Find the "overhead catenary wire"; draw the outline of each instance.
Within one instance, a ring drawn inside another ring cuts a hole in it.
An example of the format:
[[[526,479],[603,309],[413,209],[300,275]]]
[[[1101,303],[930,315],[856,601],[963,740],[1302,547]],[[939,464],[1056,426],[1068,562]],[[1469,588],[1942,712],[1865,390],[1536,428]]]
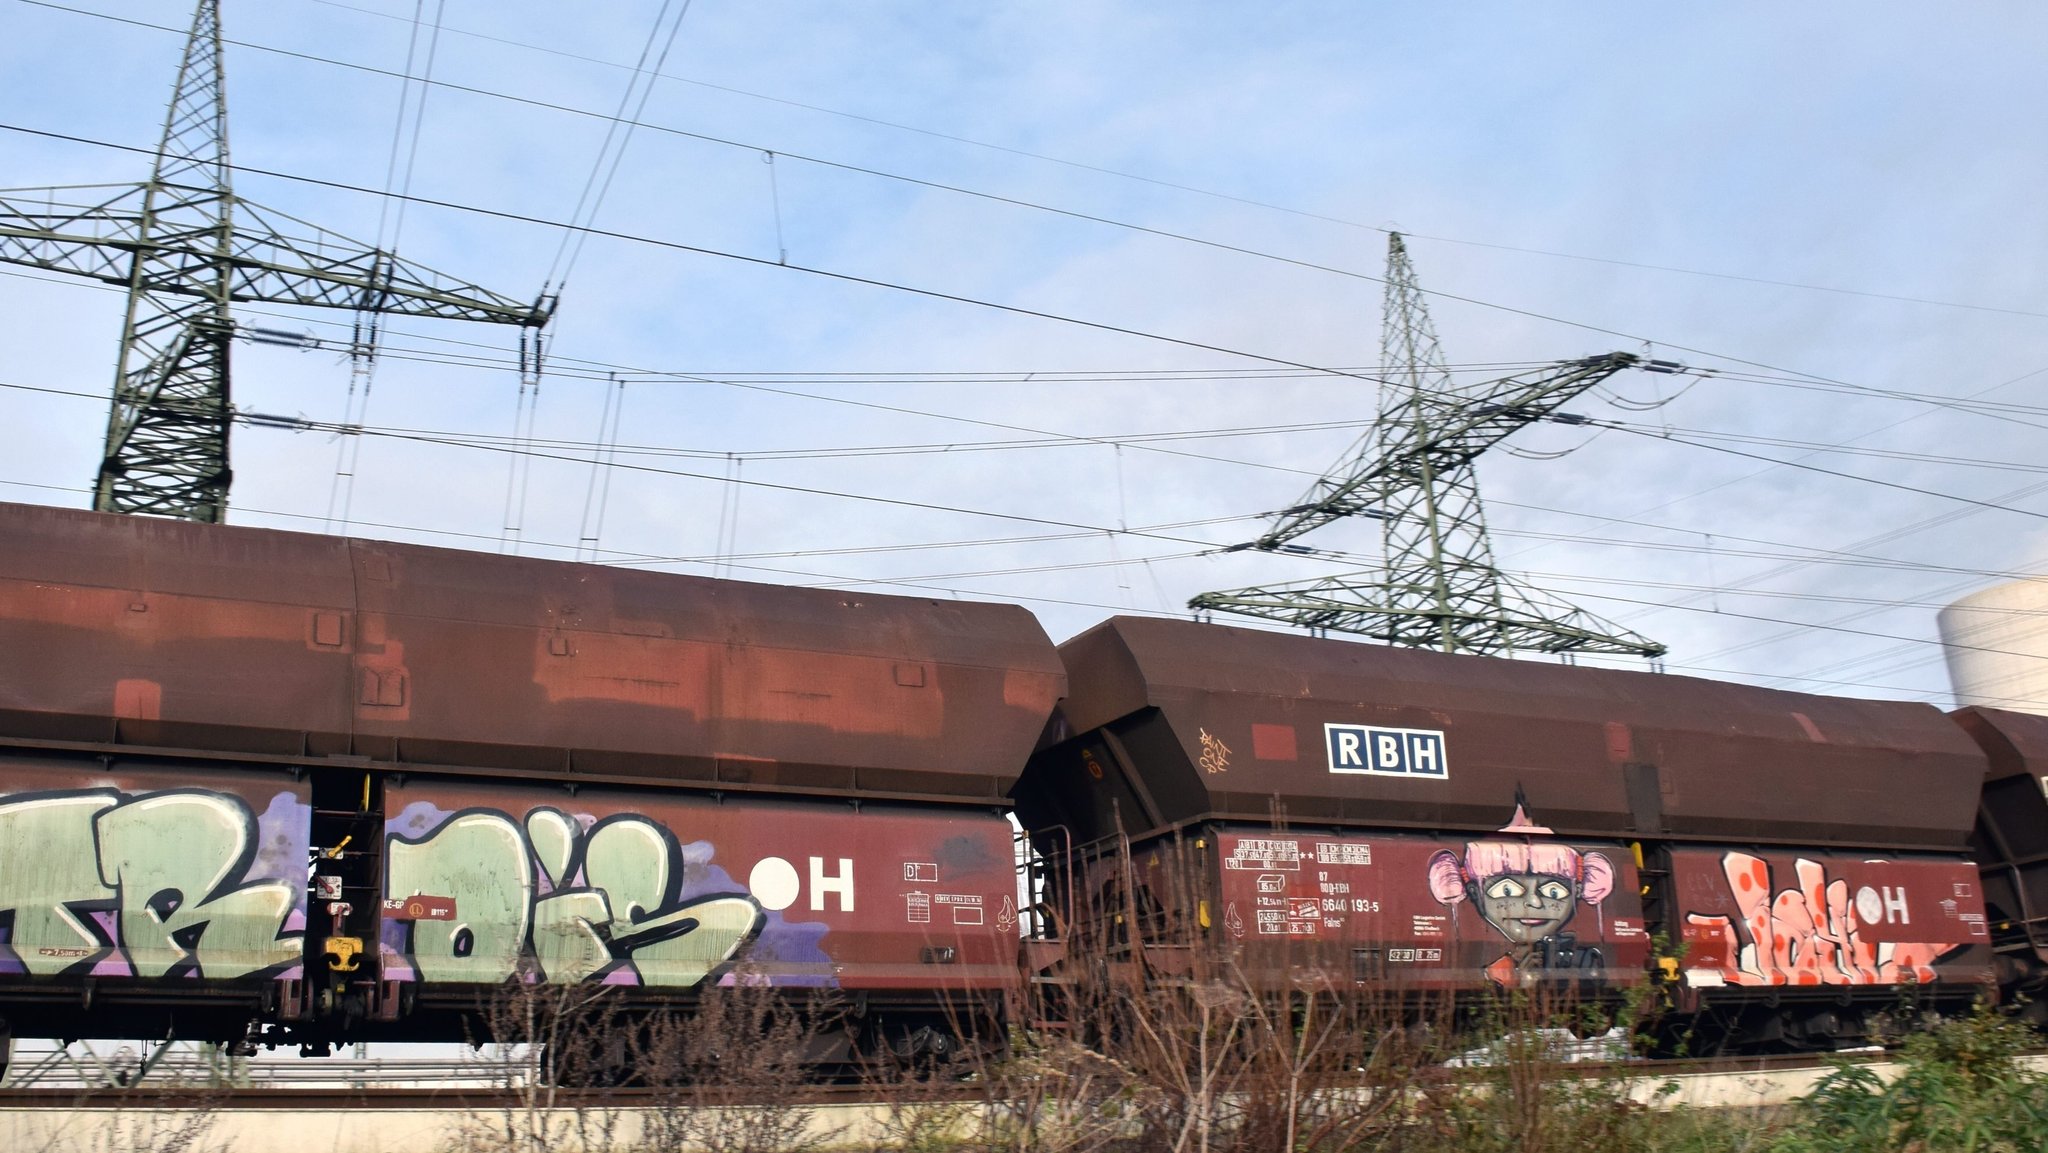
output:
[[[351,369],[328,504],[327,531],[333,531],[337,524],[344,533],[349,523],[362,440],[348,431],[365,423],[373,389],[378,349],[384,334],[383,304],[374,281],[379,271],[390,267],[381,254],[396,252],[402,237],[407,201],[415,171],[429,88],[424,80],[432,75],[446,0],[435,0],[432,28],[428,36],[422,76],[415,95],[414,63],[419,50],[425,0],[415,0],[399,99],[395,114],[373,250],[372,289],[356,311],[349,351]],[[410,145],[406,146],[408,110],[411,114]]]
[[[1096,533],[1119,531],[1112,526],[1095,525],[1049,517],[991,509],[980,509],[873,494],[847,492],[808,485],[745,478],[734,473],[732,477],[628,462],[613,465],[620,470],[729,484],[734,486],[832,498],[865,503],[1075,529]],[[505,446],[479,444],[459,439],[394,432],[379,434],[402,440],[484,451],[512,451]],[[1207,548],[1217,547],[1216,542],[1128,529],[1128,534]],[[582,456],[533,450],[519,450],[537,459],[584,463]]]
[[[666,80],[1001,153],[1310,220],[1384,234],[1390,228],[1354,220],[984,140],[679,75],[663,75]],[[2048,312],[1904,295],[1568,252],[1401,230],[1406,237],[1442,243],[1682,275],[1920,305],[2020,316],[2048,318]],[[460,28],[460,35],[544,54],[621,69],[630,67],[620,62],[502,36]],[[318,4],[385,19],[396,19],[392,14],[334,0],[311,0]],[[43,6],[95,16],[105,15],[38,0],[26,0]]]
[[[816,459],[842,457],[1019,450],[1090,444],[1142,447],[1159,440],[1207,439],[1358,428],[1371,422],[1344,421],[1274,426],[1248,426],[1220,429],[1082,437],[1052,433],[1031,441],[957,442],[808,449],[760,450],[743,454],[760,459]],[[1700,431],[1634,427],[1621,422],[1595,422],[1617,431],[1635,432],[1694,446],[1884,486],[2028,516],[2044,517],[2048,514],[1988,501],[1732,450],[1720,445],[1691,441],[1685,437],[1724,438],[1809,448],[1818,453],[1840,451],[1861,455],[2009,471],[2048,472],[2048,466],[1883,450],[1857,450],[1771,438],[1754,438]],[[602,447],[614,459],[619,453],[667,457],[732,458],[732,451],[612,445]],[[1222,463],[1268,468],[1308,475],[1310,470],[1197,454],[1182,454]],[[550,446],[577,449],[594,447],[588,442],[553,441]],[[516,446],[533,443],[532,437],[513,436]],[[490,437],[479,435],[466,438],[479,443],[489,443]],[[437,436],[454,437],[462,434],[438,431]],[[1120,484],[1121,456],[1116,460]]]
[[[1885,449],[1851,447],[1851,442],[1823,443],[1788,438],[1667,426],[1632,426],[1619,421],[1606,423],[1605,428],[1626,429],[1675,439],[1684,436],[1799,449],[1819,453],[1832,453],[2001,471],[2048,472],[2048,465],[2022,461],[1988,460],[1979,455],[1936,454]],[[1304,422],[1285,425],[1229,427],[1209,430],[1096,436],[1043,432],[1042,443],[1109,443],[1134,444],[1146,440],[1211,439],[1279,432],[1307,432],[1360,429],[1371,425],[1370,418]],[[554,368],[553,376],[579,376],[583,379],[611,379],[622,371],[630,371],[647,383],[660,384],[665,379],[679,382],[706,383],[768,391],[831,403],[876,407],[870,402],[781,390],[721,374],[691,373],[679,370],[609,369],[599,372],[593,361],[593,367],[580,373]],[[901,451],[955,451],[985,447],[1037,447],[1039,442],[1011,442],[990,446],[948,442],[944,444],[902,446]],[[1024,427],[898,407],[897,411],[950,420],[957,419],[1020,431],[1035,431]],[[492,367],[425,354],[416,357],[424,362],[486,368]],[[1343,367],[1342,372],[1362,376],[1377,375],[1382,367]],[[1071,376],[1067,383],[1091,383],[1104,378],[1092,373]],[[1946,407],[1939,396],[1899,397]],[[1584,446],[1578,445],[1561,453],[1526,453],[1537,460],[1567,454]],[[1256,467],[1273,467],[1264,463],[1215,459]],[[1211,377],[1172,376],[1170,380],[1205,380]],[[1152,381],[1162,378],[1133,375],[1125,379]],[[1309,470],[1288,469],[1306,475],[1314,475]],[[1006,374],[988,373],[987,380]],[[894,451],[880,448],[868,451]],[[900,383],[894,380],[873,382]]]
[[[1018,199],[983,192],[782,150],[779,155],[853,172],[902,181],[952,193],[967,195],[1140,232],[1379,284],[1384,284],[1383,276],[1279,256],[1257,250]],[[1548,314],[1533,310],[1431,289],[1419,289],[1425,295],[1607,335],[1637,343],[1653,343],[1672,350],[1778,371],[1789,371],[1768,364],[1668,341],[1655,341],[1641,335]],[[439,82],[454,90],[586,117],[607,118],[601,113],[465,85]],[[228,41],[239,46],[333,66],[376,73],[384,70],[317,55],[249,42]],[[737,141],[655,125],[646,125],[651,130],[758,153],[769,149],[762,145]],[[178,31],[168,26],[74,8],[44,0],[20,0],[27,3],[169,32]],[[233,166],[239,171],[342,187],[350,187],[339,183]],[[752,257],[706,249],[696,249],[708,254],[759,261]],[[518,219],[518,215],[469,206],[467,210]],[[1813,374],[1795,373],[1814,380],[1841,384]],[[811,272],[821,271],[790,263],[785,266]],[[434,201],[426,201],[444,207],[466,207]],[[38,134],[74,139],[55,133]],[[32,131],[8,125],[18,131]],[[609,231],[597,234],[613,236]]]
[[[1980,507],[1954,510],[1879,534],[1855,543],[1850,548],[1863,548],[1895,541],[1916,533],[1986,511]],[[1920,419],[1928,413],[1923,410],[1832,446],[1817,446],[1808,455],[1816,455],[1825,448],[1839,448]],[[1989,394],[2047,372],[2048,368],[2040,368],[1978,390],[1965,399],[1978,400]],[[1759,574],[1753,574],[1739,583],[1744,585],[1786,574],[1814,561],[1793,560]],[[1716,651],[1703,659],[1711,660],[1721,655],[1754,648],[1785,639],[1787,633],[1754,640]],[[1684,496],[1664,501],[1648,511],[1664,508],[1737,482],[1729,479]],[[1997,504],[2034,495],[2044,486],[2026,486],[1995,498]],[[1751,479],[1768,474],[1777,466],[1771,465],[1737,479]],[[1874,615],[1876,609],[1836,618],[1843,621]],[[1658,427],[1659,432],[1669,432],[1669,424]],[[1612,519],[1600,523],[1621,523]]]
[[[1366,380],[1373,379],[1332,367],[1119,325],[873,277],[795,263],[782,264],[759,256],[618,231],[591,227],[589,233],[675,251],[792,271],[842,283],[899,292],[932,300],[960,304],[1117,335],[1336,376]],[[415,203],[554,229],[566,227],[563,222],[529,214],[414,195],[407,198]],[[226,166],[238,172],[376,196],[375,190],[351,183],[237,164]],[[0,124],[0,130],[147,155],[152,149],[13,124]]]
[[[558,290],[566,283],[587,239],[589,225],[594,222],[616,176],[634,131],[642,126],[646,107],[693,0],[683,0],[673,22],[667,22],[674,0],[663,0],[615,113],[609,117],[603,142],[579,196],[544,282]],[[650,67],[647,62],[658,40],[661,46]]]
[[[2048,513],[1934,490],[1875,477],[1866,476],[1748,452],[1725,445],[1689,440],[1677,434],[1667,434],[1659,429],[1640,429],[1616,423],[1607,425],[1617,430],[1765,462],[1775,466],[1796,469],[1981,507],[1990,510],[2008,512],[2027,517],[2048,520]]]
[[[1333,375],[1376,382],[1389,370],[1385,365],[1342,365],[1323,368],[1276,365],[1261,368],[1216,366],[1184,369],[1034,370],[1027,373],[1012,369],[776,372],[772,371],[704,371],[621,364],[584,358],[564,358],[550,354],[550,376],[598,380],[625,372],[654,385],[667,381],[772,390],[772,383],[972,383],[983,386],[1022,383],[1025,376],[1046,383],[1132,383],[1270,380],[1310,380]],[[1979,400],[1982,393],[1962,397],[1847,383],[1826,383],[1797,373],[1759,374],[1714,370],[1712,379],[1885,398],[1954,411],[2004,418],[2025,415],[2048,417],[2048,406]],[[385,355],[497,372],[510,363],[494,346],[421,332],[410,339],[480,350],[476,357],[386,346]],[[1496,376],[1541,367],[1555,361],[1452,363],[1450,372]],[[121,289],[95,282],[42,276],[27,270],[0,268],[0,275],[113,293]],[[246,314],[278,316],[312,325],[335,325],[341,322],[243,308]],[[829,403],[861,403],[844,398],[783,391],[784,395],[801,396]],[[1983,391],[1991,391],[2048,371],[2046,366]],[[934,413],[925,413],[943,419],[973,420]]]
[[[1898,570],[1955,573],[1983,579],[2017,579],[2025,573],[1874,556],[1840,550],[1720,534],[1714,546],[1622,539],[1586,533],[1568,533],[1502,527],[1499,536],[1651,551],[1706,552],[1722,556]],[[527,452],[512,438],[421,429],[369,427],[363,434],[507,452]],[[1694,529],[1505,500],[1493,503],[1548,514],[1563,515],[1663,532],[1696,534]],[[642,451],[601,441],[536,442],[538,447],[560,451],[559,459],[585,460],[588,453],[611,454]],[[332,426],[316,421],[244,412],[237,418],[254,426],[316,431]],[[725,461],[732,453],[716,450],[648,449],[647,456]],[[99,401],[97,393],[0,382],[0,388]],[[1312,558],[1366,562],[1370,559],[1335,550],[1316,549],[1303,554]],[[1188,522],[1214,524],[1257,519],[1265,514],[1255,512]],[[1073,536],[1124,530],[1120,524],[1115,530],[1091,525]],[[759,459],[776,458],[771,450],[742,454]],[[1102,438],[1085,443],[1131,443],[1126,438]],[[1729,541],[1761,545],[1754,549],[1730,549]],[[786,458],[805,459],[815,454],[798,450]],[[934,446],[961,452],[965,445]],[[833,456],[844,450],[826,450],[816,455]],[[673,473],[702,479],[707,474]],[[887,545],[854,551],[886,550]],[[727,484],[730,474],[714,478]],[[1007,539],[989,543],[1015,543]]]
[[[627,381],[614,374],[612,387],[605,390],[596,443],[592,449],[590,474],[586,487],[577,545],[577,558],[594,560],[598,555],[611,484],[611,463],[617,457],[619,429],[623,420]]]
[[[1843,555],[1837,551],[1807,550],[1802,554],[1777,554],[1795,563],[1859,564],[1893,568],[1914,568],[1962,572],[1977,578],[2010,579],[2023,574],[1959,568],[1952,566],[1933,566],[1922,563],[1898,561],[1886,558],[1852,557]],[[1551,539],[1571,539],[1582,543],[1613,544],[1636,548],[1669,548],[1674,546],[1613,541],[1578,534],[1522,533],[1512,530],[1504,530],[1504,535],[1521,535]],[[721,532],[721,552],[730,554],[734,548]],[[67,394],[89,399],[95,398],[94,394],[76,392]],[[35,389],[39,391],[64,393],[65,390]],[[1669,526],[1646,526],[1661,528]],[[1551,512],[1563,511],[1544,509]],[[1106,529],[1090,531],[1111,531]],[[1766,556],[1770,554],[1750,554]]]
[[[881,500],[887,503],[922,503],[901,501],[894,498],[880,498],[865,494],[856,494],[746,480],[740,474],[740,466],[744,458],[735,453],[728,464],[729,472],[725,477],[714,478],[704,474],[694,474],[671,470],[650,469],[652,471],[704,479],[718,479],[724,481],[732,493],[746,486],[753,486],[776,489],[786,489],[857,500]],[[921,506],[956,512],[968,512],[974,515],[1002,517],[1009,519],[1028,519],[1045,523],[1063,523],[1082,531],[1076,535],[1104,534],[1113,536],[1119,534],[1166,540],[1178,540],[1184,543],[1201,543],[1190,538],[1167,536],[1155,531],[1132,530],[1122,526],[1081,526],[1066,522],[1047,521],[1043,518],[1019,518],[1015,515],[987,510],[971,510],[950,506],[925,504]],[[1974,576],[2001,578],[2013,578],[2024,574],[1954,568],[1947,566],[1930,566],[1891,561],[1886,558],[1868,558],[1865,563],[1874,563],[1882,567],[1934,568],[1940,571],[1962,572]],[[722,516],[715,556],[730,557],[737,551],[734,542],[736,526],[728,526],[727,518]],[[1645,547],[1634,542],[1603,542],[1595,538],[1589,538],[1587,543],[1612,543],[1630,547]],[[426,437],[398,434],[403,439],[425,439],[440,443],[461,443]],[[737,516],[737,498],[733,497],[734,506],[729,515],[735,521]],[[469,445],[467,447],[492,448],[507,451],[503,446]],[[1808,554],[1793,558],[1802,561],[1817,559]],[[1811,596],[1803,599],[1822,600],[1835,599],[1823,596]],[[1630,582],[1655,584],[1657,582]],[[554,459],[571,459],[563,456]]]
[[[1566,321],[1563,323],[1574,323],[1572,322]],[[1685,347],[1683,346],[1673,346],[1676,347]],[[1815,378],[1818,379],[1825,379],[1823,378]],[[1849,387],[1856,387],[1854,386],[1846,386]],[[1556,318],[1549,318],[1552,319],[1558,319]],[[1480,302],[1483,303],[1485,302]],[[1713,354],[1708,354],[1711,355]]]
[[[616,113],[607,120],[605,135],[543,283],[542,295],[559,298],[580,255],[595,220],[619,170],[634,130],[640,127],[652,90],[690,8],[691,0],[683,0],[672,23],[667,21],[674,0],[664,0],[646,39]],[[537,426],[544,361],[544,335],[538,330],[521,333],[519,384],[514,413],[515,434],[530,444]],[[526,454],[512,456],[508,462],[504,547],[519,551],[531,481]],[[661,46],[650,68],[648,58],[658,41]]]
[[[828,496],[836,498],[924,508],[971,515],[1023,521],[1080,529],[1094,533],[1117,533],[1212,547],[1209,542],[1135,530],[1123,530],[1107,525],[1086,526],[1073,522],[993,510],[974,509],[867,494],[850,493],[741,477],[735,467],[729,477],[661,468],[645,465],[624,464],[616,467],[688,478],[726,482],[735,488],[752,487]],[[501,446],[482,445],[424,435],[391,433],[397,438],[485,449]],[[555,454],[535,452],[536,456],[547,459],[572,460],[577,458]],[[722,537],[719,545],[722,553],[730,552],[729,542]]]

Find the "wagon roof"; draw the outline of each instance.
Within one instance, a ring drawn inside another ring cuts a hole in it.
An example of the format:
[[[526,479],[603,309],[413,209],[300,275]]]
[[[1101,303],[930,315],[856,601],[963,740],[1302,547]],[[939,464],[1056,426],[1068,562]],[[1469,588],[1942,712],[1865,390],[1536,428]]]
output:
[[[1801,694],[1690,677],[1440,653],[1177,620],[1117,617],[1061,645],[1071,684],[1058,729],[1041,749],[1019,790],[1020,805],[1047,803],[1054,818],[1097,830],[1114,819],[1130,831],[1204,817],[1474,830],[1498,829],[1523,794],[1533,821],[1562,833],[1953,850],[1966,842],[1986,762],[1971,740],[1932,705]],[[1096,770],[1118,761],[1125,774],[1090,772]]]
[[[2048,778],[2048,716],[1970,705],[1951,714],[1983,747],[1991,761],[1991,775],[1995,778],[2017,775],[2029,775]]]
[[[979,798],[1003,796],[1065,683],[1056,652],[1036,620],[1021,607],[788,587],[363,540],[0,503],[0,736],[102,740],[222,751],[364,756],[449,765],[723,785]]]

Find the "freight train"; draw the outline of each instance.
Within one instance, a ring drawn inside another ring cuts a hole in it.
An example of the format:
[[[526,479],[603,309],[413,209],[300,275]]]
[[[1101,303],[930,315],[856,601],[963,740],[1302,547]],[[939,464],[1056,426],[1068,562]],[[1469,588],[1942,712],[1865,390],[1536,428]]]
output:
[[[1998,711],[1831,698],[1672,676],[1457,656],[1163,619],[1115,618],[1057,647],[1022,607],[780,587],[360,540],[0,504],[0,1032],[20,1037],[182,1039],[324,1048],[338,1041],[472,1039],[491,989],[604,985],[627,1011],[690,1007],[711,988],[747,984],[831,999],[836,1023],[819,1059],[943,1058],[963,1045],[998,1043],[1020,991],[1104,968],[1172,975],[1197,954],[1226,956],[1254,981],[1416,994],[1562,986],[1598,998],[1649,986],[1731,1046],[1830,1046],[1902,998],[1933,1008],[2039,991],[2048,962],[2048,719]]]

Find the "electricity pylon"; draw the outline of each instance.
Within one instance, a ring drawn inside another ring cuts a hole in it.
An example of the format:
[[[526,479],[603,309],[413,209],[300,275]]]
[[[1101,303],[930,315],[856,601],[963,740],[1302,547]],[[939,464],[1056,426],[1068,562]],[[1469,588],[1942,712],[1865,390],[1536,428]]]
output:
[[[231,189],[219,0],[199,0],[150,178],[143,184],[0,190],[0,261],[87,277],[127,288],[128,301],[103,457],[95,482],[94,509],[218,522],[224,518],[231,477],[228,448],[231,404],[229,343],[236,330],[229,306],[236,302],[280,303],[507,324],[537,330],[546,324],[555,303],[545,291],[532,305],[492,293],[237,198]]]
[[[1335,471],[1317,480],[1302,500],[1276,514],[1273,526],[1255,541],[1232,548],[1312,554],[1316,550],[1289,542],[1333,521],[1358,515],[1380,521],[1384,570],[1197,595],[1188,607],[1276,620],[1314,630],[1355,633],[1399,645],[1475,653],[1603,653],[1660,657],[1666,648],[1509,577],[1495,565],[1485,526],[1474,461],[1483,453],[1523,426],[1540,421],[1584,422],[1557,410],[1570,400],[1629,366],[1673,372],[1678,366],[1618,352],[1560,363],[1459,389],[1452,383],[1401,235],[1390,234],[1382,335],[1383,361],[1394,375],[1384,383],[1378,420]]]

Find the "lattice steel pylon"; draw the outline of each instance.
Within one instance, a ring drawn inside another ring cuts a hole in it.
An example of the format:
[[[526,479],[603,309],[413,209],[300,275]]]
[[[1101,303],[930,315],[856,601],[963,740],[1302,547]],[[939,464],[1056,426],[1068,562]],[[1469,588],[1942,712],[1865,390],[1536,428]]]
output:
[[[101,511],[150,514],[207,522],[224,520],[231,478],[228,445],[232,420],[229,344],[236,331],[230,307],[235,302],[283,303],[496,323],[539,329],[547,323],[555,302],[545,290],[531,305],[470,285],[237,198],[231,189],[219,0],[198,0],[150,180],[143,183],[0,190],[0,261],[83,276],[127,288],[128,302],[103,458],[95,481],[94,507]]]
[[[1486,654],[1522,652],[1663,656],[1665,646],[1611,624],[1502,572],[1495,564],[1485,526],[1474,461],[1487,449],[1531,422],[1568,419],[1557,412],[1563,404],[1616,373],[1639,364],[1667,372],[1677,367],[1619,352],[1565,362],[1461,388],[1451,379],[1402,237],[1390,234],[1382,335],[1383,362],[1389,369],[1377,421],[1334,471],[1317,480],[1300,502],[1276,514],[1273,526],[1255,541],[1231,549],[1311,553],[1315,550],[1289,543],[1312,530],[1350,516],[1375,517],[1381,524],[1384,570],[1197,595],[1189,608],[1258,617],[1316,630],[1359,634],[1397,645]]]

